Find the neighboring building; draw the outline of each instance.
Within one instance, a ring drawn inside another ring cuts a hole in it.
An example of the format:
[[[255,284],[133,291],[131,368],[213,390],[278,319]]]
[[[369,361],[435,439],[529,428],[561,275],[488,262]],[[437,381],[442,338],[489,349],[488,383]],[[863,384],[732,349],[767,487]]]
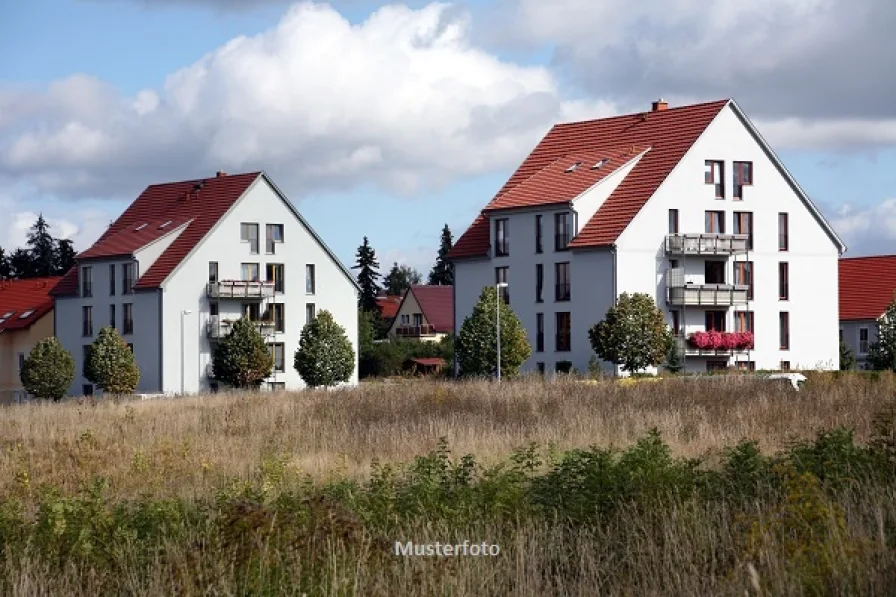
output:
[[[264,384],[271,389],[298,389],[305,386],[292,364],[303,326],[319,309],[328,309],[350,337],[356,352],[356,366],[350,383],[357,383],[357,311],[358,289],[353,276],[328,248],[281,191],[261,172],[233,175],[221,172],[209,179],[150,185],[90,248],[76,257],[77,265],[55,287],[56,336],[75,357],[77,376],[70,393],[89,394],[95,390],[80,374],[90,344],[103,326],[114,325],[133,349],[141,372],[138,393],[192,393],[216,388],[211,375],[212,354],[218,341],[228,333],[231,323],[243,315],[255,321],[267,340],[275,357],[275,372]]]
[[[429,341],[439,341],[447,334],[453,332],[453,287],[441,285],[413,285],[406,291],[388,332],[389,338],[402,338]]]
[[[402,295],[387,295],[384,290],[376,299],[377,306],[381,319],[389,325],[395,317],[401,304],[402,299]]]
[[[878,340],[878,321],[894,298],[896,290],[896,255],[882,255],[868,257],[844,258],[839,261],[839,284],[840,338],[851,350],[856,358],[856,367],[861,369],[867,367],[868,348]]]
[[[647,112],[554,126],[455,244],[449,256],[455,267],[455,330],[471,311],[483,287],[506,281],[505,297],[526,327],[533,352],[522,369],[547,371],[586,370],[593,354],[587,330],[601,319],[622,292],[652,295],[686,348],[686,370],[699,371],[735,366],[746,369],[837,368],[838,257],[846,248],[733,99],[673,108],[660,100]],[[690,334],[709,330],[753,332],[754,349],[700,350],[689,341]]]
[[[46,277],[22,280],[0,280],[0,404],[19,402],[28,397],[20,381],[21,367],[30,352],[38,342],[54,335],[53,318],[53,301],[49,293],[61,277]]]

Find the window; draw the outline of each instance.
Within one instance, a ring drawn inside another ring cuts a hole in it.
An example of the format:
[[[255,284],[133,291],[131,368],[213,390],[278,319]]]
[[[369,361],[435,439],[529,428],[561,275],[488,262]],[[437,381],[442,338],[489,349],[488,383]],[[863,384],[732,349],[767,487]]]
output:
[[[726,331],[726,311],[705,311],[705,327],[706,331],[716,331],[721,332]]]
[[[724,234],[725,230],[724,211],[705,211],[705,233],[713,233]]]
[[[116,328],[116,307],[114,303],[109,306],[109,324],[113,329]]]
[[[316,315],[316,309],[314,303],[306,303],[306,324],[311,323],[314,319]],[[408,315],[402,315],[402,325],[409,325],[410,320]]]
[[[109,292],[110,296],[114,296],[116,293],[116,264],[109,264]]]
[[[788,213],[779,213],[778,218],[778,243],[779,251],[788,251],[789,247],[788,222]]]
[[[495,256],[505,256],[509,255],[509,248],[508,219],[506,218],[495,220]]]
[[[543,264],[536,264],[536,302],[539,303],[543,302]]]
[[[670,209],[669,212],[668,230],[669,234],[678,234],[679,230],[679,214],[678,209]]]
[[[286,386],[285,382],[269,382],[268,384],[270,391],[286,391]]]
[[[498,289],[499,295],[504,301],[508,305],[510,301],[509,290],[509,266],[495,267],[495,284],[508,284],[508,286],[504,286]]]
[[[739,311],[734,313],[735,323],[735,331],[741,333],[748,332],[753,333],[754,329],[754,311]]]
[[[250,247],[250,254],[259,254],[259,225],[256,223],[241,223],[241,241],[249,243]]]
[[[705,160],[705,184],[709,184],[714,185],[715,198],[720,199],[725,199],[724,184],[724,161]]]
[[[306,294],[315,294],[316,290],[315,264],[306,264]]]
[[[285,372],[285,351],[283,343],[275,343],[268,345],[270,346],[274,362],[274,371],[279,372]]]
[[[210,283],[214,283],[218,282],[218,262],[209,262],[209,275],[208,280]]]
[[[274,293],[281,293],[285,292],[284,279],[284,264],[272,264],[270,263],[266,265],[266,280],[269,282],[273,282],[274,286]]]
[[[571,316],[570,312],[556,312],[556,351],[561,352],[571,351]]]
[[[91,384],[84,384],[82,387],[82,394],[85,396],[92,396],[93,394],[93,385]]]
[[[790,346],[789,323],[789,312],[779,312],[779,323],[780,345],[780,350],[789,350]]]
[[[259,263],[241,263],[241,279],[244,281],[259,281]]]
[[[122,294],[133,294],[133,288],[136,282],[137,270],[137,263],[128,263],[122,265]]]
[[[408,314],[402,314],[401,317],[401,324],[404,325],[410,325],[410,315]],[[307,317],[307,310],[306,312],[306,320],[310,322],[310,318]]]
[[[681,331],[680,326],[680,315],[678,311],[672,311],[671,314],[672,323],[671,325],[673,334],[680,335]]]
[[[21,352],[17,354],[17,361],[18,371],[19,377],[21,377],[21,373],[24,366],[25,360],[26,358],[25,353]]]
[[[544,317],[543,313],[536,313],[536,352],[544,352]]]
[[[753,216],[752,212],[733,212],[734,224],[734,234],[747,235],[747,250],[753,250]]]
[[[91,337],[93,334],[92,307],[90,306],[82,306],[82,336],[87,337]]]
[[[423,317],[422,313],[414,313],[413,316],[413,321],[414,326],[418,326],[418,327],[423,325]]]
[[[242,317],[254,322],[261,320],[261,314],[260,305],[257,303],[242,303]]]
[[[754,278],[754,270],[752,261],[745,261],[743,262],[735,262],[735,285],[744,285],[748,287],[747,294],[747,300],[753,300],[754,296],[753,284]]]
[[[790,371],[791,368],[790,361],[784,360],[783,359],[780,363],[780,369],[783,371]]]
[[[704,264],[704,284],[725,284],[725,262],[716,260],[707,260]]]
[[[275,303],[271,305],[272,317],[275,332],[285,332],[285,304],[281,303]]]
[[[539,254],[543,252],[542,220],[542,215],[539,214],[535,216],[535,235],[536,245],[535,252]]]
[[[543,362],[536,362],[536,367],[538,374],[543,375],[545,374],[545,363]]]
[[[842,328],[840,328],[839,331],[839,341],[842,342],[843,342],[844,337],[844,333]]]
[[[283,224],[266,224],[266,254],[274,254],[276,243],[283,243],[284,228]]]
[[[755,361],[737,361],[736,366],[737,370],[746,371],[755,371]]]
[[[558,361],[555,365],[555,372],[562,374],[567,374],[571,373],[572,369],[572,361]]]
[[[22,320],[26,319],[31,316],[34,312],[34,310],[33,309],[29,309],[21,314],[21,315],[17,318]]]
[[[123,303],[123,334],[132,334],[134,329],[133,310],[133,303]]]
[[[742,199],[743,186],[748,186],[753,184],[752,169],[752,162],[740,161],[736,161],[733,163],[734,171],[734,180],[733,199],[738,200]]]
[[[211,302],[210,305],[210,315],[215,316],[219,315],[219,306],[218,302]]]
[[[571,227],[570,214],[567,212],[555,214],[555,251],[559,251],[566,250],[571,239]]]
[[[91,344],[87,344],[82,346],[82,375],[86,378],[87,364],[90,362],[93,348]]]
[[[858,353],[864,355],[868,353],[869,349],[869,328],[863,327],[859,328],[859,332]]]
[[[787,262],[779,262],[779,300],[789,300],[789,266]]]
[[[570,266],[570,262],[563,262],[555,264],[555,301],[569,301],[571,297]]]
[[[83,266],[81,269],[81,297],[92,297],[92,266]]]

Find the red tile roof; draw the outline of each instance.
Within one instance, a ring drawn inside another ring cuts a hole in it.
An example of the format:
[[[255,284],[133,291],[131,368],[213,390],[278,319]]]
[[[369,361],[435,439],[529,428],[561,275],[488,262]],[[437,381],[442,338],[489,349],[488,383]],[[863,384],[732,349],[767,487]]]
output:
[[[409,290],[414,296],[427,323],[433,326],[437,333],[448,333],[453,331],[453,286],[447,285],[414,285]]]
[[[62,277],[56,276],[21,280],[5,280],[0,283],[0,332],[27,328],[52,310],[53,302],[49,293]]]
[[[395,317],[402,301],[402,295],[387,295],[377,297],[376,300],[380,315],[385,320],[391,320]]]
[[[879,318],[894,299],[894,292],[896,292],[896,255],[882,255],[867,257],[845,258],[839,259],[839,320],[873,320]]]
[[[158,288],[187,255],[248,189],[262,173],[249,173],[151,185],[140,195],[91,248],[79,255],[77,259],[86,258],[115,257],[130,253],[165,233],[157,227],[169,219],[173,221],[166,229],[189,221],[188,225],[147,271],[143,273],[135,285],[136,290]],[[78,268],[72,268],[52,291],[53,296],[73,295],[78,291]],[[148,223],[142,237],[128,237],[142,223]]]
[[[579,152],[610,152],[628,146],[650,149],[603,204],[572,242],[571,247],[612,245],[618,237],[706,128],[730,100],[712,102],[666,109],[654,112],[630,114],[603,119],[555,125],[540,142],[501,189],[486,209],[502,201],[503,197],[561,157]],[[489,248],[488,218],[481,214],[458,240],[449,254],[450,258],[487,256]],[[529,203],[529,205],[544,205],[548,203]]]

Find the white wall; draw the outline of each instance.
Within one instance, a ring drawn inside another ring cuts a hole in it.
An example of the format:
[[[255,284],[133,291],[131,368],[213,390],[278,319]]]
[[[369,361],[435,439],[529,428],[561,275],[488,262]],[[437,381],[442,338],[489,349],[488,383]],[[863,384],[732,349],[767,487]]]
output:
[[[642,152],[611,174],[574,200],[574,209],[578,216],[577,221],[577,227],[573,234],[578,234],[600,207],[637,164],[646,152]],[[553,222],[551,222],[551,230],[553,230]]]
[[[261,279],[265,278],[266,263],[284,263],[285,292],[265,301],[260,309],[274,302],[285,304],[285,330],[269,341],[285,343],[285,372],[277,374],[268,381],[285,382],[287,389],[300,389],[306,386],[293,367],[294,356],[305,321],[307,303],[315,303],[316,311],[329,310],[338,324],[345,328],[355,350],[355,367],[350,384],[357,384],[357,291],[354,285],[264,179],[260,179],[180,265],[164,284],[164,391],[179,392],[181,385],[181,355],[180,322],[182,309],[193,311],[185,319],[185,349],[184,386],[187,393],[205,390],[210,386],[205,372],[212,353],[205,327],[209,317],[209,301],[205,295],[210,261],[218,261],[218,279],[240,279],[242,262],[258,263]],[[240,226],[242,222],[259,223],[259,254],[250,255],[249,243],[240,243]],[[274,255],[265,255],[265,224],[284,224],[284,242],[276,245]],[[316,264],[316,292],[312,297],[305,293],[305,264]],[[220,299],[220,315],[238,317],[241,310],[241,300]]]
[[[838,323],[838,252],[835,244],[729,106],[721,112],[619,238],[618,292],[649,292],[665,307],[663,272],[669,265],[663,251],[663,240],[668,231],[668,209],[679,209],[679,231],[684,234],[705,232],[705,210],[725,211],[725,232],[733,233],[733,211],[753,212],[754,249],[748,256],[754,264],[754,299],[746,309],[754,311],[756,347],[751,356],[757,369],[777,369],[783,360],[789,360],[791,368],[836,368],[839,360]],[[715,200],[712,185],[704,184],[704,160],[725,160],[726,200]],[[733,165],[734,161],[753,161],[753,186],[745,187],[743,201],[733,201]],[[790,300],[778,301],[778,264],[781,260],[789,263]],[[790,312],[790,351],[779,351],[779,311]],[[789,251],[778,252],[778,212],[789,214]],[[703,328],[703,308],[688,307],[688,332]],[[700,257],[687,256],[688,270],[702,268]],[[728,281],[733,283],[733,266],[728,264]],[[733,329],[733,317],[729,312],[728,329]]]

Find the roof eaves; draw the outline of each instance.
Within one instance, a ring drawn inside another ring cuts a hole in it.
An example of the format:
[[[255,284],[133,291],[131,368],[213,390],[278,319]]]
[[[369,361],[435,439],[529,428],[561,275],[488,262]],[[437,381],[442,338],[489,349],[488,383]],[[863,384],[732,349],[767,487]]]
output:
[[[398,315],[399,315],[409,293],[411,293],[411,289],[409,287],[404,293],[391,323],[387,331],[387,334],[391,333],[393,328],[399,319]]]

